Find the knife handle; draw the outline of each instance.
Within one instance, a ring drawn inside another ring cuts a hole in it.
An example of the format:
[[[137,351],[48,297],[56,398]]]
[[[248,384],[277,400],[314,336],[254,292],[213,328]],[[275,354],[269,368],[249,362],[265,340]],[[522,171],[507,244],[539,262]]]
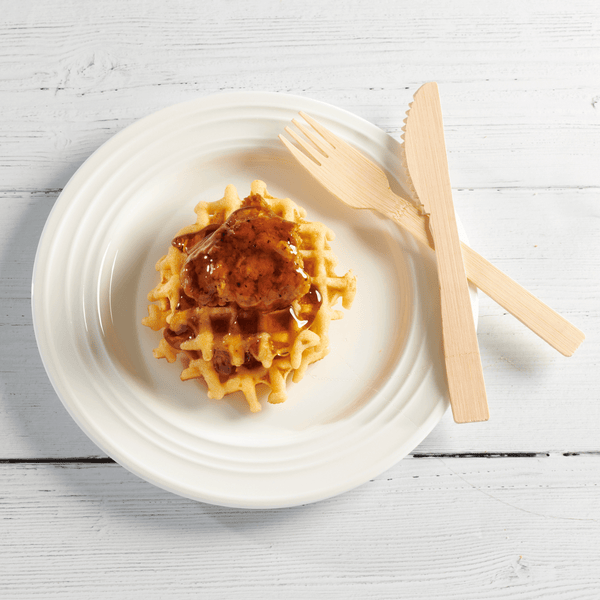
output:
[[[463,257],[467,279],[545,341],[565,356],[571,356],[586,337],[583,332],[491,263],[461,241]],[[421,243],[433,248],[425,219],[414,206],[389,190],[390,200],[394,200],[398,210],[388,212],[387,216],[409,232]]]
[[[442,336],[450,401],[455,422],[462,423],[488,421],[489,411],[481,361],[460,244],[452,205],[441,198],[445,190],[440,190],[440,204],[431,203],[432,209],[429,219],[429,228],[435,241],[440,293]],[[446,193],[451,196],[450,190]]]

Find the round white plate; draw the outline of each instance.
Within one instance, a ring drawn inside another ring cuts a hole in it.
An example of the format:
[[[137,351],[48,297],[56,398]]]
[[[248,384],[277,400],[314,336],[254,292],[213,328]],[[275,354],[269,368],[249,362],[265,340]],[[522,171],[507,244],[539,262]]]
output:
[[[219,505],[252,508],[284,507],[313,502],[346,491],[380,474],[416,447],[438,422],[448,406],[441,342],[438,287],[434,259],[396,226],[373,212],[349,209],[333,198],[294,161],[277,137],[301,109],[353,144],[391,173],[399,173],[398,143],[374,125],[335,107],[304,98],[272,93],[235,93],[208,97],[162,110],[131,125],[96,151],[75,174],[56,202],[40,240],[32,279],[34,328],[43,362],[57,394],[80,427],[103,451],[137,475],[165,489],[187,497]],[[151,352],[161,336],[140,324],[147,311],[146,295],[159,279],[154,267],[180,228],[196,219],[192,209],[199,200],[219,200],[227,184],[233,183],[244,198],[254,178],[264,180],[271,195],[291,198],[306,209],[310,220],[322,221],[337,233],[332,247],[339,259],[338,274],[351,268],[357,276],[358,290],[353,308],[330,326],[330,356],[311,366],[302,382],[288,385],[289,399],[279,406],[264,402],[261,413],[250,414],[241,392],[219,401],[207,399],[204,382],[179,380],[180,365],[154,359]],[[400,191],[399,182],[392,177],[391,186]],[[475,320],[477,303],[472,291]]]

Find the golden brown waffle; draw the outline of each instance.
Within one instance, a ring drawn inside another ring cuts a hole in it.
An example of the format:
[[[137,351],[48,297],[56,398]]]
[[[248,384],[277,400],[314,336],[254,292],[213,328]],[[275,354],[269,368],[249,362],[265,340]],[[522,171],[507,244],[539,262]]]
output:
[[[180,305],[180,272],[186,260],[186,254],[172,245],[156,266],[162,280],[149,294],[149,316],[143,319],[143,324],[157,331],[167,328],[174,331],[186,331],[179,348],[173,346],[163,337],[153,353],[156,358],[166,358],[168,362],[174,362],[181,353],[185,369],[181,373],[181,380],[203,378],[208,386],[208,397],[216,399],[237,391],[242,391],[253,413],[262,409],[255,388],[262,383],[271,389],[268,400],[271,404],[286,401],[286,381],[288,374],[293,373],[292,380],[297,383],[302,379],[308,366],[324,357],[328,352],[328,333],[330,321],[342,318],[343,313],[333,308],[340,298],[344,308],[349,309],[356,293],[356,280],[351,271],[340,277],[334,271],[337,261],[328,243],[334,238],[333,232],[321,223],[305,221],[306,211],[289,199],[278,199],[269,195],[264,182],[257,180],[251,184],[251,193],[260,195],[276,215],[296,223],[301,242],[299,249],[310,284],[320,293],[321,304],[310,327],[298,330],[291,318],[287,324],[269,315],[261,315],[257,333],[251,336],[227,333],[228,325],[238,318],[238,307],[234,305],[219,307],[195,306],[185,309],[185,305]],[[176,236],[198,232],[211,224],[222,224],[242,203],[234,186],[228,185],[222,199],[213,203],[200,202],[195,209],[197,222],[180,230]],[[216,371],[213,361],[215,353],[228,352],[233,371],[227,377]],[[292,306],[296,315],[306,314],[311,308],[304,299],[294,301]],[[250,350],[253,358],[248,360]]]

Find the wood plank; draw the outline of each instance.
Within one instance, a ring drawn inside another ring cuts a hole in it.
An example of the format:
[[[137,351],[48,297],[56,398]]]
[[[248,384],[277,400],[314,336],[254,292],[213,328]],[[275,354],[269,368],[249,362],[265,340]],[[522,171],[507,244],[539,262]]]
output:
[[[117,465],[0,465],[0,478],[3,542],[0,548],[0,590],[9,598],[158,598],[265,599],[345,598],[479,600],[501,599],[594,600],[600,587],[600,503],[600,456],[552,456],[494,459],[407,459],[377,479],[341,496],[308,506],[272,511],[246,511],[216,507],[181,499],[140,480]]]
[[[490,422],[465,428],[454,425],[449,413],[418,449],[418,453],[552,451],[600,451],[599,439],[593,427],[582,427],[582,423],[600,423],[598,356],[600,352],[600,319],[597,299],[600,295],[600,237],[598,233],[598,190],[465,189],[453,191],[456,209],[469,235],[471,246],[583,330],[587,338],[574,356],[568,359],[558,354],[484,295],[480,295],[480,314],[478,335],[491,413]],[[23,458],[103,456],[67,415],[49,382],[38,354],[33,333],[29,303],[33,257],[43,225],[58,192],[50,190],[46,193],[3,193],[0,197],[4,218],[0,222],[0,293],[2,297],[0,316],[0,458]]]
[[[594,82],[600,78],[600,9],[594,0],[570,4],[568,12],[558,0],[532,6],[514,2],[472,7],[470,2],[425,6],[377,0],[367,4],[330,3],[325,11],[320,0],[311,0],[282,11],[279,2],[267,1],[237,6],[233,14],[228,2],[198,9],[192,0],[173,5],[151,0],[142,15],[137,6],[112,0],[95,6],[87,2],[82,19],[80,2],[65,0],[53,3],[53,11],[45,10],[30,0],[6,6],[0,49],[0,104],[4,120],[0,132],[0,189],[38,190],[63,186],[78,166],[104,141],[133,121],[171,104],[222,91],[265,90],[305,95],[352,110],[398,137],[408,103],[421,83],[433,80],[440,84],[453,186],[599,186],[600,173],[597,167],[600,96]]]

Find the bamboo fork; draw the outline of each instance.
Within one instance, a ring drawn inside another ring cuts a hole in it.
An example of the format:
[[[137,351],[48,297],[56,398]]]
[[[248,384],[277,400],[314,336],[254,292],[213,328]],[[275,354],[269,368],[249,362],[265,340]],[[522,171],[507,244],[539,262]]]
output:
[[[306,138],[301,137],[288,126],[285,130],[296,142],[303,152],[281,134],[280,139],[302,166],[339,200],[355,208],[377,210],[404,228],[423,244],[432,247],[425,218],[411,202],[393,193],[384,172],[354,148],[307,115],[301,111],[300,115],[312,128],[307,128],[295,119],[291,121]],[[467,277],[470,281],[563,355],[571,356],[586,337],[580,330],[464,243],[460,243]]]

